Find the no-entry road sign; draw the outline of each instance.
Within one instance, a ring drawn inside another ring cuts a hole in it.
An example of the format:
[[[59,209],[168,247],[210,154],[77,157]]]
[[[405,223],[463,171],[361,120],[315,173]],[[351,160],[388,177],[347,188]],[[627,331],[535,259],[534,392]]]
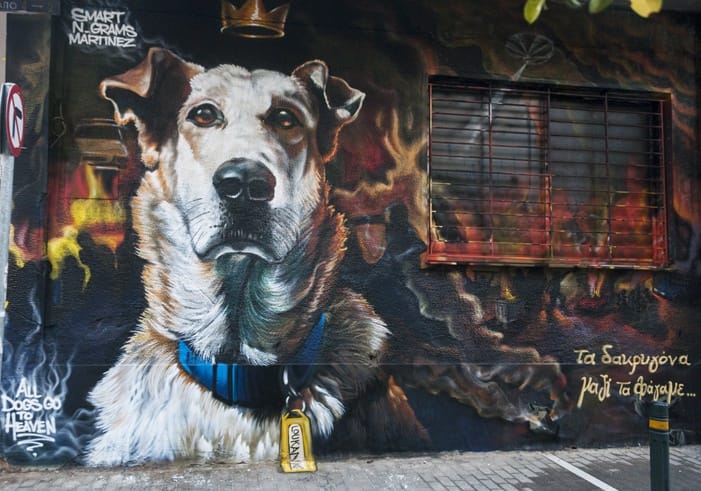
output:
[[[20,87],[12,83],[6,83],[3,87],[2,110],[3,117],[2,122],[4,142],[3,151],[9,151],[12,155],[16,157],[20,154],[24,139],[24,122],[25,116],[24,99]]]

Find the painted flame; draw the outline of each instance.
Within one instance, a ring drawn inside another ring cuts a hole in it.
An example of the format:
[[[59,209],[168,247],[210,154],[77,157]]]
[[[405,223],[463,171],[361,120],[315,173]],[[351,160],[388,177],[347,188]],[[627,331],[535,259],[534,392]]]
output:
[[[16,241],[15,236],[15,229],[14,224],[10,224],[10,233],[9,252],[14,258],[15,263],[17,267],[21,269],[25,266],[26,262],[26,255],[24,251],[19,246]]]
[[[47,244],[47,254],[51,267],[51,279],[58,279],[65,265],[66,258],[72,257],[84,272],[83,289],[87,286],[91,278],[90,268],[81,261],[80,253],[82,248],[78,242],[78,236],[83,232],[88,233],[96,244],[106,246],[114,253],[124,240],[124,224],[126,220],[126,210],[119,199],[117,190],[108,193],[104,176],[98,174],[93,166],[81,165],[74,173],[70,185],[66,188],[67,193],[75,192],[84,197],[73,199],[66,197],[64,201],[68,210],[67,223],[61,227],[60,234],[50,239]]]
[[[375,127],[382,132],[381,140],[382,145],[394,164],[386,173],[385,182],[371,183],[363,180],[354,190],[335,189],[334,194],[334,202],[349,218],[382,216],[389,207],[396,203],[403,203],[408,211],[409,222],[420,239],[426,242],[427,236],[425,224],[428,214],[425,192],[427,188],[427,180],[425,172],[419,172],[419,161],[426,149],[426,138],[418,138],[414,141],[407,142],[402,139],[399,113],[394,109],[389,113],[379,112],[375,118]],[[366,261],[372,264],[382,257],[386,243],[384,225],[370,224],[356,225],[356,235]]]

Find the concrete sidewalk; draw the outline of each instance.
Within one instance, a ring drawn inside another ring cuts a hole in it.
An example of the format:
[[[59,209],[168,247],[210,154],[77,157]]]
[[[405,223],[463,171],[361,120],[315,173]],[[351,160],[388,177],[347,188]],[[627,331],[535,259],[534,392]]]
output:
[[[169,464],[114,468],[31,468],[9,466],[0,459],[0,489],[5,491],[24,490],[69,490],[80,489],[131,490],[175,490],[235,489],[280,491],[287,490],[401,490],[527,490],[540,491],[621,490],[642,491],[650,489],[649,449],[645,447],[623,447],[604,449],[579,449],[552,451],[531,451],[464,453],[455,452],[421,455],[395,455],[391,457],[352,457],[334,460],[322,459],[318,461],[319,470],[313,474],[282,474],[275,463],[253,464],[230,464],[220,463],[198,464],[181,462]],[[670,448],[670,488],[675,491],[701,490],[701,446],[693,445]]]

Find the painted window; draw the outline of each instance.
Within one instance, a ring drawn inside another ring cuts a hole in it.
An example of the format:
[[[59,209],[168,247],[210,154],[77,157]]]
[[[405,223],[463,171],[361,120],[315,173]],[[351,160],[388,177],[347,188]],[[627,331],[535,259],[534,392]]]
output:
[[[665,169],[665,122],[669,98],[663,94],[463,82],[436,78],[429,83],[430,99],[429,199],[430,207],[429,262],[462,262],[525,265],[630,267],[655,268],[667,264]]]

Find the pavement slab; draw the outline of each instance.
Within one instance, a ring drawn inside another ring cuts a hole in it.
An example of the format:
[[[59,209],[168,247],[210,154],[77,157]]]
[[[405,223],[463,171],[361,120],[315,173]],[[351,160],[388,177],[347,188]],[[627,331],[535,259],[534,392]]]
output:
[[[251,464],[177,462],[129,467],[93,468],[65,466],[59,468],[11,466],[0,459],[0,488],[4,491],[27,490],[37,491],[46,490],[230,490],[235,489],[272,491],[339,490],[430,490],[563,491],[638,491],[650,489],[649,449],[645,446],[596,449],[571,449],[552,451],[475,452],[451,452],[415,455],[399,454],[384,456],[349,456],[319,459],[317,473],[283,474],[275,462]],[[690,445],[670,448],[670,489],[676,491],[698,491],[701,487],[701,445]]]

